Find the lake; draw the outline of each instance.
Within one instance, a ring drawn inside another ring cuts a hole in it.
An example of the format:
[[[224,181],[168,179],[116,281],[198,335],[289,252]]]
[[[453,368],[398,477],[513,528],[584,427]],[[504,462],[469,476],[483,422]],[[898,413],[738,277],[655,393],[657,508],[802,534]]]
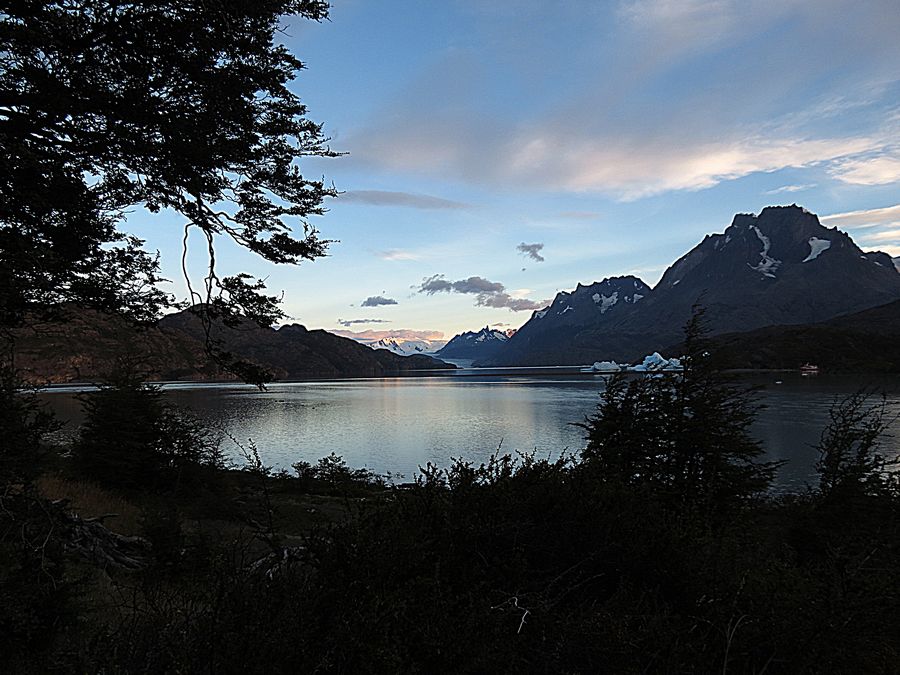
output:
[[[299,460],[313,461],[332,452],[342,456],[351,467],[366,467],[378,473],[400,474],[409,481],[427,461],[445,467],[452,456],[480,462],[496,451],[536,451],[541,456],[556,456],[563,451],[575,452],[582,447],[583,430],[573,425],[593,412],[604,383],[602,376],[582,374],[563,368],[537,369],[465,369],[448,374],[393,378],[277,383],[262,391],[244,384],[169,384],[164,388],[167,400],[191,408],[200,419],[241,441],[254,440],[265,463],[281,468]],[[801,486],[811,478],[817,454],[814,446],[827,422],[830,405],[865,385],[884,392],[892,415],[891,435],[883,440],[885,454],[900,455],[900,378],[872,378],[826,375],[803,377],[794,373],[768,373],[742,377],[740,381],[763,387],[757,397],[764,406],[752,430],[771,458],[790,460],[778,477],[779,485]],[[82,417],[75,387],[58,387],[41,394],[58,416],[69,423],[63,433],[72,434]],[[222,448],[236,460],[239,456],[237,446],[227,439]]]

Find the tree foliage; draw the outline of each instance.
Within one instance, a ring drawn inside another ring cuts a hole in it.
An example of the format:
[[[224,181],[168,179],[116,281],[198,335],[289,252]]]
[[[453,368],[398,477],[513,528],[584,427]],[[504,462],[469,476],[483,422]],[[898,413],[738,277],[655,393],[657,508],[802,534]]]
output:
[[[219,450],[218,439],[189,414],[164,402],[159,387],[144,383],[141,375],[125,369],[97,391],[82,396],[86,416],[73,450],[73,458],[78,469],[87,477],[104,485],[125,489],[146,489],[168,492],[197,486],[203,467],[222,468],[223,460]]]
[[[718,367],[714,357],[708,349],[702,309],[696,308],[687,326],[682,374],[660,373],[635,377],[616,375],[609,379],[595,414],[580,425],[587,431],[587,444],[581,456],[597,473],[600,480],[624,486],[638,486],[668,494],[678,501],[713,509],[767,490],[778,463],[757,461],[764,451],[748,432],[755,414],[751,393],[731,383]]]
[[[0,169],[0,322],[7,326],[21,320],[26,309],[72,299],[148,319],[168,300],[153,285],[159,280],[155,258],[115,228],[127,209],[140,206],[181,221],[186,231],[197,227],[207,239],[210,269],[202,289],[191,289],[193,299],[267,322],[277,316],[270,298],[260,313],[261,286],[243,276],[220,280],[215,269],[214,238],[225,235],[268,261],[293,264],[324,255],[326,245],[307,218],[323,212],[323,198],[335,192],[321,181],[303,177],[296,160],[312,155],[331,156],[320,126],[306,118],[306,107],[288,86],[303,64],[275,39],[284,14],[320,21],[327,17],[328,3],[318,0],[265,0],[260,2],[172,0],[151,3],[113,0],[28,0],[2,3],[0,13],[0,150],[5,158]]]
[[[819,479],[819,493],[829,501],[839,502],[861,497],[889,494],[900,489],[899,475],[896,468],[900,459],[896,458],[892,460],[879,451],[888,423],[886,403],[883,397],[880,403],[872,404],[869,392],[859,391],[832,406],[829,413],[830,421],[823,431],[818,445],[819,457],[816,468]]]

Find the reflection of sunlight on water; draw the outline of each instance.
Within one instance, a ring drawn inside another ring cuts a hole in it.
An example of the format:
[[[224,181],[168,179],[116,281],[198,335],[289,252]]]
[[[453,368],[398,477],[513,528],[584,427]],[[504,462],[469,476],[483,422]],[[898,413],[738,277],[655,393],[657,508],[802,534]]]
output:
[[[538,456],[556,456],[564,450],[577,452],[582,446],[582,430],[572,425],[594,411],[603,379],[492,375],[467,378],[407,378],[276,384],[264,392],[248,386],[228,385],[168,388],[165,396],[194,410],[204,421],[233,435],[241,444],[252,438],[266,463],[285,469],[298,460],[314,461],[334,451],[354,467],[367,467],[379,473],[400,473],[410,480],[427,461],[445,467],[451,456],[481,462],[502,444],[502,452],[537,451]],[[833,401],[859,388],[859,379],[820,377],[813,382],[778,375],[786,383],[775,387],[771,377],[757,376],[750,381],[770,385],[759,397],[767,405],[752,428],[772,459],[789,459],[778,480],[786,485],[801,486],[809,480],[817,454],[814,447],[828,419],[828,410]],[[72,392],[56,392],[44,395],[61,418],[71,420],[69,435],[82,416]],[[894,438],[884,439],[887,452],[900,454],[900,420],[893,420]],[[899,380],[894,379],[889,406],[900,413]],[[237,458],[237,449],[227,440],[222,448]]]

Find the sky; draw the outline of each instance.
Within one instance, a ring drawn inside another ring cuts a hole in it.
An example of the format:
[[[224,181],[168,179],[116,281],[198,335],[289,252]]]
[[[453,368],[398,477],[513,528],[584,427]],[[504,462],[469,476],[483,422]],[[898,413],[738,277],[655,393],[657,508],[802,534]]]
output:
[[[283,307],[292,321],[313,327],[437,338],[487,326],[518,327],[558,292],[612,276],[634,274],[654,286],[667,266],[711,233],[724,231],[736,213],[758,213],[764,206],[796,203],[819,215],[824,225],[847,231],[862,248],[900,255],[900,36],[900,4],[893,0],[576,0],[560,3],[532,0],[447,0],[443,2],[334,0],[329,21],[320,23],[286,19],[282,40],[306,65],[292,86],[343,156],[300,164],[306,176],[329,180],[343,194],[327,202],[328,213],[310,221],[331,244],[328,257],[296,266],[272,266],[222,240],[216,253],[221,274],[246,271],[266,278],[270,290],[284,293]],[[154,222],[139,213],[129,225],[160,253],[171,291],[182,295],[180,226]],[[200,240],[192,241],[191,265],[201,277]]]

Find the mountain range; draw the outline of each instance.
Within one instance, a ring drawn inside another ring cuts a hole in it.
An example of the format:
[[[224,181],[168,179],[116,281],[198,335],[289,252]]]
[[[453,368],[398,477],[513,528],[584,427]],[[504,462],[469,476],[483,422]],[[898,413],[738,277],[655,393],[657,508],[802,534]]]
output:
[[[29,324],[15,333],[15,364],[25,379],[35,384],[100,381],[113,372],[121,361],[133,362],[153,380],[234,380],[233,375],[220,369],[207,358],[204,346],[205,330],[198,316],[191,309],[166,315],[156,325],[137,327],[121,317],[68,306],[54,321]],[[233,329],[216,322],[211,327],[212,338],[219,339],[223,348],[237,357],[263,367],[281,380],[333,377],[374,377],[400,374],[414,370],[450,368],[455,367],[423,354],[402,357],[382,349],[372,349],[351,339],[337,336],[323,330],[309,330],[298,324],[283,326],[277,330],[246,322]]]
[[[678,343],[694,304],[703,304],[712,334],[752,331],[766,326],[810,324],[900,300],[900,273],[889,255],[879,252],[863,252],[845,232],[822,226],[816,215],[796,205],[765,208],[759,215],[737,214],[725,232],[709,236],[670,266],[653,289],[634,276],[616,277],[558,294],[550,306],[534,313],[527,323],[492,356],[480,357],[476,365],[550,365],[590,363],[606,359],[629,361]]]
[[[454,337],[442,348],[434,354],[439,358],[455,359],[464,360],[488,359],[501,352],[510,338],[513,331],[503,331],[486,327],[476,332],[465,332]]]
[[[212,333],[232,355],[269,369],[277,379],[395,375],[413,370],[454,367],[425,354],[488,366],[578,365],[607,360],[632,363],[655,351],[671,354],[681,341],[683,327],[696,303],[705,307],[709,327],[733,367],[797,367],[796,361],[817,359],[832,369],[856,369],[871,355],[887,370],[900,363],[894,344],[900,325],[900,260],[880,252],[863,252],[845,232],[823,226],[814,214],[796,205],[766,208],[759,214],[738,214],[722,233],[709,235],[667,269],[654,289],[635,276],[612,277],[558,294],[550,305],[536,312],[516,333],[489,328],[463,333],[446,342],[389,337],[362,342],[294,324],[271,330],[247,323],[233,329],[214,323]],[[31,382],[97,381],[121,360],[139,360],[150,377],[163,380],[214,380],[234,378],[208,361],[204,348],[205,331],[198,317],[189,310],[168,315],[155,325],[139,329],[121,318],[68,306],[56,321],[31,325],[16,332],[16,365]]]
[[[431,354],[437,352],[448,342],[444,340],[434,340],[417,338],[413,339],[396,336],[389,336],[378,339],[370,340],[354,338],[359,342],[373,349],[378,349],[387,350],[400,356],[407,356],[417,354]]]

